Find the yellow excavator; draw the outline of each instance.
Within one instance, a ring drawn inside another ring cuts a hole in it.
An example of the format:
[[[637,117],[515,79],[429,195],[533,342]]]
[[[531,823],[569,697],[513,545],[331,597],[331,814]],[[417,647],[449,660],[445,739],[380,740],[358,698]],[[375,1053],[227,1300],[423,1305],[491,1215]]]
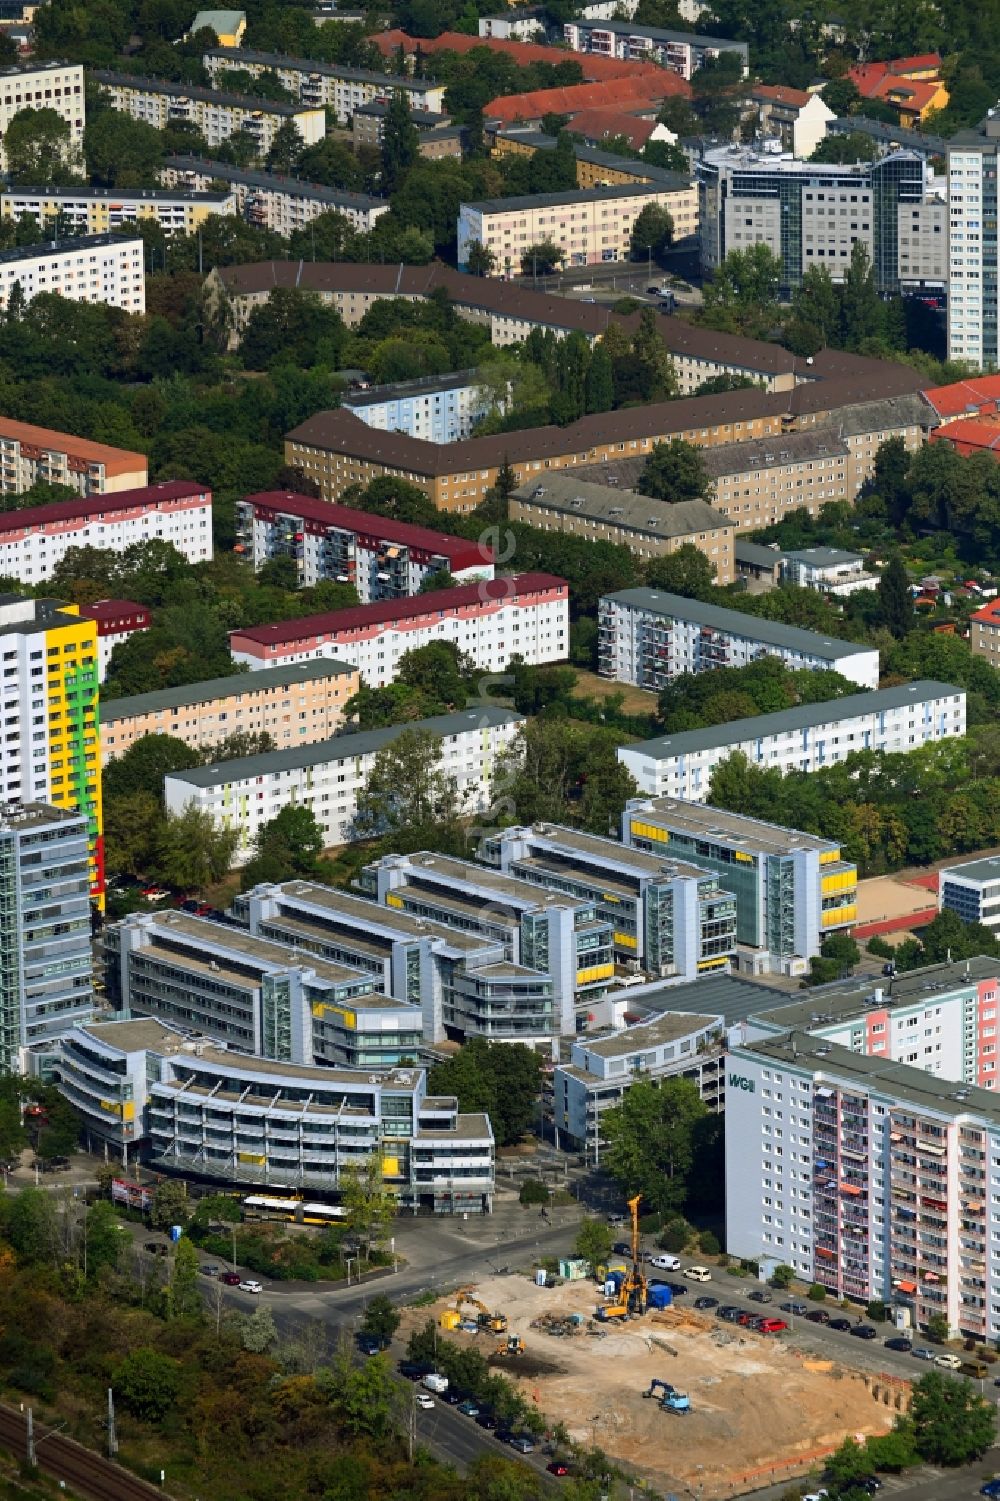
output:
[[[648,1283],[642,1268],[639,1252],[639,1205],[642,1197],[638,1195],[628,1201],[628,1206],[631,1216],[631,1263],[615,1300],[598,1310],[598,1318],[602,1321],[625,1319],[633,1315],[640,1316],[646,1313],[648,1294]]]
[[[525,1345],[523,1340],[519,1335],[509,1334],[505,1342],[497,1345],[495,1353],[499,1356],[520,1356],[525,1354]]]
[[[485,1304],[474,1296],[471,1286],[457,1290],[454,1305],[443,1312],[440,1318],[441,1327],[454,1330],[463,1320],[462,1310],[464,1305],[471,1304],[477,1311],[477,1323],[479,1328],[494,1334],[505,1334],[509,1326],[505,1315],[490,1311]]]

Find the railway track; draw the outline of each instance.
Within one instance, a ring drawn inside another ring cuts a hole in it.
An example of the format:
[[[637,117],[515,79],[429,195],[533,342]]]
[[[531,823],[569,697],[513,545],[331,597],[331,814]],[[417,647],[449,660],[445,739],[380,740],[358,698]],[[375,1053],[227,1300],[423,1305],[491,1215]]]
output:
[[[36,1422],[34,1436],[37,1463],[40,1470],[65,1484],[68,1490],[92,1501],[163,1501],[164,1491],[131,1474],[113,1462],[87,1449],[69,1437]],[[25,1413],[0,1405],[0,1445],[20,1458],[25,1457],[27,1446],[27,1421]]]

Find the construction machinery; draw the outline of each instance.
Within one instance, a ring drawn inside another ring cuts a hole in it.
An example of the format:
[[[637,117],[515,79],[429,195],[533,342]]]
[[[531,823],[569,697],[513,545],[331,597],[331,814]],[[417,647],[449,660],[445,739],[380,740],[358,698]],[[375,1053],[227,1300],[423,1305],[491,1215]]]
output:
[[[495,1353],[499,1356],[520,1356],[525,1354],[525,1345],[522,1338],[514,1334],[509,1334],[505,1343],[498,1344]]]
[[[469,1304],[477,1310],[477,1323],[480,1330],[495,1334],[505,1334],[509,1325],[505,1315],[490,1311],[485,1304],[474,1296],[472,1287],[465,1287],[457,1290],[453,1306],[445,1310],[440,1319],[441,1327],[448,1329],[455,1329],[463,1322],[462,1310],[464,1305]]]
[[[643,1398],[654,1398],[660,1393],[658,1400],[662,1410],[686,1415],[690,1410],[690,1400],[687,1394],[679,1391],[669,1383],[657,1378],[652,1378],[649,1389],[642,1393]]]
[[[597,1317],[603,1321],[627,1318],[631,1316],[642,1316],[646,1311],[648,1300],[648,1283],[641,1264],[639,1246],[640,1237],[639,1224],[639,1205],[642,1197],[638,1195],[627,1201],[631,1217],[631,1263],[612,1302],[597,1311]]]

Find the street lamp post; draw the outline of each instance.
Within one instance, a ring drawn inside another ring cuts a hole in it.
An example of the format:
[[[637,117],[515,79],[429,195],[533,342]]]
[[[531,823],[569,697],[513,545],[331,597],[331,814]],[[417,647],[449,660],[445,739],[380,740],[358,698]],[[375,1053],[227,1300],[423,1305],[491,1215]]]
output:
[[[348,1255],[344,1258],[347,1269],[347,1284],[349,1288],[351,1285],[351,1263],[358,1260],[357,1255]]]

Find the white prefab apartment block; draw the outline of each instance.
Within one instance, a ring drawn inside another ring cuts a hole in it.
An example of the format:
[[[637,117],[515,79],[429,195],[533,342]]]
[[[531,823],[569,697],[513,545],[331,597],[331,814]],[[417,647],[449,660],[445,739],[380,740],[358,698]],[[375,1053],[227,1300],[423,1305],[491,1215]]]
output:
[[[88,546],[120,552],[132,544],[156,539],[171,543],[191,564],[212,558],[211,492],[188,481],[170,481],[155,485],[66,501],[0,514],[0,577],[15,578],[31,585],[48,579],[69,548]]]
[[[489,545],[295,493],[275,491],[254,494],[235,503],[236,548],[257,570],[274,557],[288,557],[295,562],[300,587],[308,587],[324,579],[353,584],[362,604],[416,595],[429,574],[445,571],[462,584],[494,577],[493,553]],[[3,424],[0,420],[0,451],[2,455]]]
[[[233,659],[255,669],[331,656],[356,666],[369,687],[382,687],[395,680],[401,658],[408,652],[436,641],[450,641],[485,672],[502,672],[515,654],[532,666],[566,659],[569,647],[568,584],[552,575],[533,573],[435,591],[412,598],[391,600],[229,633]]]
[[[522,254],[537,242],[550,241],[561,247],[564,266],[570,267],[628,259],[633,226],[643,208],[651,204],[671,205],[672,193],[655,185],[637,183],[460,204],[458,227],[457,254],[460,269],[467,269],[470,248],[475,242],[486,247],[495,257],[490,275],[520,274]]]
[[[287,176],[238,167],[228,163],[191,157],[168,157],[160,172],[160,179],[167,187],[188,189],[193,193],[204,194],[221,181],[225,183],[234,210],[256,228],[272,230],[286,238],[321,214],[332,212],[343,214],[358,232],[370,232],[378,218],[389,210],[388,200],[303,181]]]
[[[23,110],[52,110],[69,126],[69,148],[77,150],[82,146],[85,118],[84,70],[82,65],[65,62],[39,62],[0,69],[0,166],[7,168],[2,142],[13,117]]]
[[[568,22],[563,27],[565,43],[573,51],[632,60],[654,60],[688,80],[707,59],[717,57],[726,52],[736,53],[740,59],[745,77],[748,70],[748,47],[746,43],[639,25],[618,19],[612,20]]]
[[[445,85],[431,80],[405,78],[307,59],[237,48],[218,48],[203,54],[203,64],[216,82],[224,83],[227,69],[237,69],[251,73],[256,77],[271,75],[306,107],[332,110],[341,124],[349,123],[355,109],[362,104],[391,99],[394,92],[401,91],[406,95],[412,111],[443,113]]]
[[[454,782],[463,810],[473,814],[489,806],[496,761],[509,747],[525,719],[513,711],[484,707],[352,735],[343,735],[324,742],[252,756],[170,774],[163,780],[167,811],[178,813],[191,803],[210,814],[218,825],[236,830],[238,841],[233,863],[247,863],[259,830],[289,803],[307,807],[317,819],[328,848],[350,841],[359,793],[363,790],[377,755],[408,729],[425,730],[441,742],[439,768]]]
[[[27,302],[43,292],[55,293],[70,301],[101,303],[135,314],[145,313],[144,242],[112,233],[51,241],[40,245],[11,248],[0,252],[0,308],[6,308],[16,284]]]
[[[142,220],[154,220],[167,234],[195,232],[212,214],[232,215],[236,210],[233,194],[216,191],[169,191],[165,189],[116,189],[80,187],[38,188],[5,187],[0,195],[0,215],[17,221],[24,215],[30,216],[51,233],[51,226],[55,223],[64,234],[69,229],[91,234],[105,233]]]
[[[933,742],[966,734],[966,694],[958,687],[934,681],[924,680],[692,731],[682,732],[619,748],[617,755],[645,795],[677,797],[703,803],[708,797],[713,769],[735,752],[742,752],[751,764],[767,770],[810,772],[842,762],[853,752],[867,750],[885,753],[904,753]]]
[[[998,236],[995,208],[997,175],[1000,164],[1000,117],[993,113],[978,128],[963,130],[949,140],[947,152],[949,209],[950,215],[948,286],[948,358],[965,362],[974,370],[995,369],[1000,361],[1000,340],[998,336],[998,288],[993,266],[997,254]]]
[[[740,668],[764,657],[776,657],[791,669],[834,670],[861,688],[876,688],[879,680],[879,651],[758,617],[675,595],[640,587],[601,597],[599,604],[598,664],[601,675],[656,692],[681,674],[706,672],[718,668]]]
[[[219,91],[157,78],[142,77],[95,69],[90,76],[110,97],[114,108],[159,129],[184,121],[196,126],[210,147],[216,147],[238,132],[244,132],[255,140],[259,156],[266,156],[280,127],[289,121],[293,124],[306,145],[315,144],[326,136],[326,117],[323,107],[308,107]]]

